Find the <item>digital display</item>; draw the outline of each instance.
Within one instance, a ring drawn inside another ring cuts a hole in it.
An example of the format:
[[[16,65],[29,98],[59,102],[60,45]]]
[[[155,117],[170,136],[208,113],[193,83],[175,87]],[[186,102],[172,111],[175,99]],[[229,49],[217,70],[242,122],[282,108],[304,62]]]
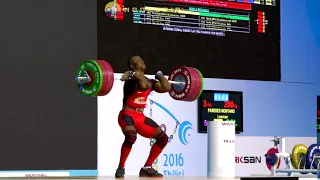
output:
[[[144,9],[140,10],[140,9],[133,12],[133,23],[158,25],[162,26],[162,30],[168,31],[172,31],[203,34],[221,36],[225,36],[227,32],[250,33],[250,12],[252,8],[250,3],[242,3],[223,1],[212,1],[208,0],[204,1],[186,0],[169,0],[166,2],[173,3],[171,7],[163,7],[158,4],[152,3],[146,3]],[[268,24],[268,20],[266,19],[265,12],[259,11],[257,13],[257,18],[255,21],[257,25],[256,31],[260,33],[265,33],[266,25]],[[275,1],[273,1],[271,5],[275,5]],[[189,5],[187,7],[182,5]],[[204,7],[197,7],[199,6],[206,6]],[[218,9],[213,7],[220,7]]]
[[[126,59],[133,55],[140,55],[147,65],[147,73],[151,74],[160,70],[166,74],[170,74],[171,70],[178,66],[190,66],[199,69],[206,78],[242,79],[280,81],[280,4],[279,0],[154,0],[98,0],[98,58],[107,60],[111,63],[116,73],[123,73],[126,69]]]
[[[320,132],[320,96],[317,96],[317,132]]]
[[[207,133],[207,129],[208,121],[231,121],[236,123],[236,127],[235,132],[243,132],[243,107],[242,92],[226,91],[220,91],[204,90],[198,100],[198,133]]]

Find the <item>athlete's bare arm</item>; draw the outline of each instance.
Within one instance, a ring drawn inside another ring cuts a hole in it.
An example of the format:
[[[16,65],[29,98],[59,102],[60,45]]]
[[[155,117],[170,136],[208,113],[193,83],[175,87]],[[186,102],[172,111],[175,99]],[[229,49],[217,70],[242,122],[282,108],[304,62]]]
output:
[[[131,71],[127,71],[122,75],[121,80],[124,81],[128,80],[130,76],[130,73],[133,73],[132,78],[133,79],[137,81],[138,83],[138,88],[141,90],[146,90],[152,87],[151,83],[147,80],[149,79],[146,79],[143,73],[135,72]]]
[[[156,76],[156,79],[160,80],[158,81],[154,84],[154,90],[159,93],[165,93],[170,91],[171,89],[171,85],[167,79],[168,78],[165,78],[163,74],[161,73],[163,72],[158,72]]]
[[[135,72],[132,78],[138,82],[138,88],[142,90],[146,90],[151,88],[152,85],[151,84],[148,79],[144,76],[145,75],[138,72]]]

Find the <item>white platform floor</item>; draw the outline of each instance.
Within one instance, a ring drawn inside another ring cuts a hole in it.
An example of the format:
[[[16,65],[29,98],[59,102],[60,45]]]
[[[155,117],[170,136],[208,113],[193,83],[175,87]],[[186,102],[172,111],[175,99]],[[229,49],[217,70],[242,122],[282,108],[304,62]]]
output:
[[[0,178],[0,180],[5,179],[30,179],[43,180],[47,179],[52,180],[116,180],[154,180],[158,179],[167,180],[214,180],[213,178],[203,177],[172,177],[154,178],[141,178],[133,176],[127,176],[129,177],[122,178],[108,177],[57,177],[39,178]],[[317,178],[316,177],[311,175],[312,176],[298,176],[299,178],[299,180],[317,180]],[[240,178],[241,177],[237,177],[233,179],[216,179],[219,180],[239,180]],[[260,176],[250,176],[252,177],[256,177],[258,178]],[[267,176],[262,176],[265,177],[269,177]]]

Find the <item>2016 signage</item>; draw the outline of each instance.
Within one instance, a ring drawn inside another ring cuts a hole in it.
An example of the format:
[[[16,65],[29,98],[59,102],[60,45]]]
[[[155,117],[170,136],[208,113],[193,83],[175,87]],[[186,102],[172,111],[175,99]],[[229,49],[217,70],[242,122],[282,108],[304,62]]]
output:
[[[178,153],[180,154],[163,154],[164,158],[165,156],[163,167],[163,174],[166,176],[184,176],[184,168],[183,170],[184,162],[184,158],[182,154],[183,153]]]
[[[184,164],[184,159],[182,155],[182,153],[178,154],[164,154],[165,158],[164,166],[183,166]]]

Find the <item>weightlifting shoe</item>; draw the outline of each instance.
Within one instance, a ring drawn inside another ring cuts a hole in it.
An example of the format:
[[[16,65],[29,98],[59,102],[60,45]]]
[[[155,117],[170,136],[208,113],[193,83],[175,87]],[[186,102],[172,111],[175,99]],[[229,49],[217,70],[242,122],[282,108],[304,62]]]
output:
[[[125,174],[125,169],[122,167],[118,167],[117,171],[116,169],[115,177],[118,178],[123,178]]]
[[[141,168],[141,169],[139,173],[139,176],[142,177],[163,177],[163,175],[159,173],[157,172],[159,171],[157,171],[151,167],[145,167]]]

